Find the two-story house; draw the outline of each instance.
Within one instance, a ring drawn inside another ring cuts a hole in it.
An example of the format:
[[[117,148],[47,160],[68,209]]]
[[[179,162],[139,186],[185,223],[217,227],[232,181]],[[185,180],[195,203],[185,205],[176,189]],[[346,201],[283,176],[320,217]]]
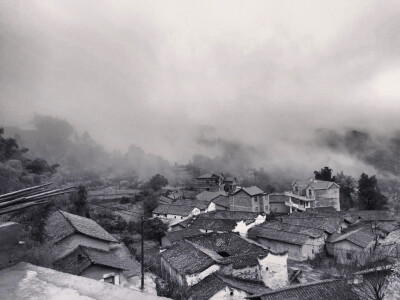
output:
[[[340,211],[340,194],[339,192],[340,186],[334,182],[327,181],[323,181],[311,179],[305,180],[296,180],[292,185],[292,191],[291,191],[284,194],[291,197],[290,201],[297,210],[304,210],[309,208],[326,207],[334,207],[338,211]]]
[[[231,211],[241,211],[260,212],[269,213],[270,209],[267,196],[265,192],[259,188],[255,186],[245,187],[237,188],[234,192],[229,194],[229,202]]]
[[[222,176],[218,175],[214,173],[208,173],[200,176],[196,178],[196,187],[198,191],[220,191],[222,188],[222,180],[223,180]]]

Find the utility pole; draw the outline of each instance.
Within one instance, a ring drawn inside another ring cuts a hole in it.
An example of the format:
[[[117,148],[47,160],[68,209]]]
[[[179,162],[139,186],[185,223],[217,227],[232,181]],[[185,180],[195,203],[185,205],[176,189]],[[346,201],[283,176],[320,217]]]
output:
[[[144,290],[144,237],[143,239],[144,233],[144,216],[142,216],[141,219],[141,290]]]

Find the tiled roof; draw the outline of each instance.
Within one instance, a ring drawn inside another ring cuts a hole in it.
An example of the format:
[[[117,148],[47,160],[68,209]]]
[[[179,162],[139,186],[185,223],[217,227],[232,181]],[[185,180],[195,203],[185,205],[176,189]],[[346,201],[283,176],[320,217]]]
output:
[[[260,214],[252,212],[236,211],[232,211],[216,210],[218,211],[214,211],[203,214],[198,215],[197,218],[216,219],[228,219],[240,221],[243,220],[253,220]]]
[[[211,178],[220,177],[219,175],[212,173],[207,173],[202,175],[196,178],[200,179],[206,179]]]
[[[243,255],[251,253],[257,253],[262,254],[266,253],[266,248],[258,244],[253,241],[248,240],[236,234],[232,233],[211,233],[207,234],[204,234],[200,236],[195,236],[186,239],[192,242],[208,249],[210,249],[216,252],[225,252],[232,256],[235,255]]]
[[[238,189],[233,193],[235,194],[242,190],[244,191],[251,196],[259,195],[264,193],[265,192],[256,186],[252,186],[250,187],[243,187],[239,189]]]
[[[309,237],[308,235],[304,234],[290,232],[268,228],[263,226],[257,225],[250,229],[248,232],[249,237],[255,237],[268,239],[297,245],[304,245],[308,241]]]
[[[258,265],[258,258],[265,258],[268,254],[267,250],[266,252],[265,250],[263,254],[261,250],[260,253],[240,254],[232,256],[227,257],[222,260],[226,263],[231,264],[234,269],[241,269],[247,267],[253,267]]]
[[[324,230],[316,228],[299,226],[297,225],[292,225],[287,223],[279,222],[265,222],[260,225],[260,226],[277,230],[280,230],[295,233],[299,233],[307,235],[313,238],[315,238],[322,237],[324,234]]]
[[[171,203],[170,205],[181,205],[195,207],[199,208],[200,210],[204,210],[208,208],[209,204],[208,202],[199,200],[185,199],[179,199],[181,200],[177,200]]]
[[[179,205],[174,205],[168,204],[170,205],[165,204],[167,205],[159,205],[153,212],[153,213],[158,214],[169,214],[174,215],[185,216],[185,217],[191,214],[194,208],[193,206]]]
[[[230,176],[225,176],[227,177],[224,177],[223,181],[226,182],[235,182],[236,181],[234,177]]]
[[[326,300],[331,299],[356,300],[360,298],[356,294],[352,292],[352,287],[342,280],[335,280],[327,280],[298,285],[294,285],[287,287],[279,289],[274,290],[258,296],[253,296],[248,298],[259,298],[263,300],[285,300],[289,299],[308,300]]]
[[[290,197],[286,195],[282,194],[273,193],[268,195],[269,196],[269,200],[270,204],[273,203],[284,203],[289,200]]]
[[[197,219],[192,219],[190,223],[188,225],[189,228],[197,228],[206,230],[221,231],[231,231],[235,228],[237,224],[237,220],[223,219],[215,219],[195,218]]]
[[[336,183],[328,181],[320,181],[314,180],[313,182],[309,183],[310,184],[306,187],[311,187],[315,190],[319,190],[328,189],[333,185],[336,185],[334,186],[339,187]]]
[[[301,213],[297,215],[294,215],[286,218],[282,218],[282,222],[294,225],[297,225],[307,227],[311,227],[315,228],[322,229],[331,234],[339,229],[344,220],[344,218],[340,216],[327,216],[323,218],[319,217],[313,217],[309,215],[307,216],[301,217]]]
[[[159,196],[158,200],[163,204],[169,204],[174,200],[170,198],[162,195],[160,196]]]
[[[199,200],[207,201],[211,201],[216,198],[220,196],[228,196],[226,192],[222,191],[212,192],[208,191],[204,191],[196,195],[196,199]]]
[[[325,213],[335,213],[338,211],[332,206],[329,206],[325,207],[318,207],[306,210],[309,211],[307,210]]]
[[[169,262],[174,269],[183,274],[194,274],[202,271],[214,264],[231,264],[236,268],[243,268],[247,266],[255,266],[258,262],[256,257],[265,257],[269,253],[268,249],[250,240],[248,240],[233,233],[209,233],[185,238],[177,242],[169,249],[161,253],[161,256]],[[225,253],[224,257],[219,254],[223,252]]]
[[[212,202],[216,205],[218,205],[223,207],[228,208],[230,207],[229,198],[224,196],[220,196],[218,197],[213,199]]]
[[[125,262],[116,255],[111,252],[108,252],[103,250],[81,246],[79,246],[74,250],[66,255],[57,260],[54,264],[56,269],[71,274],[78,275],[90,266],[94,264],[97,265],[101,265],[118,269],[123,270],[127,270]]]
[[[366,248],[371,245],[374,239],[373,233],[369,234],[362,228],[358,228],[357,230],[346,233],[341,235],[337,235],[329,240],[329,242],[334,243],[340,242],[341,241],[346,240],[353,243],[354,244],[360,246],[358,247]]]
[[[362,211],[354,211],[349,213],[355,216],[356,216],[362,220],[367,221],[393,221],[396,219],[389,213],[391,212],[380,210],[366,210]]]
[[[179,221],[169,224],[169,227],[180,228],[178,227],[187,228],[188,226],[188,225],[191,221],[191,219],[186,219],[186,220],[179,222]]]
[[[311,181],[312,180],[310,177],[309,179],[299,180],[295,180],[292,185],[294,185],[300,187],[304,186],[304,187],[308,185]]]
[[[65,212],[60,210],[59,212],[69,223],[74,229],[76,231],[82,234],[102,240],[113,242],[117,242],[115,238],[104,229],[98,224],[94,221],[90,219],[76,215]]]
[[[257,282],[229,277],[213,273],[205,278],[197,284],[190,288],[189,293],[191,299],[196,300],[207,300],[226,287],[230,287],[239,290],[244,291],[250,295],[263,293],[269,290],[261,282]]]
[[[161,256],[168,261],[171,266],[180,273],[187,274],[192,274],[200,272],[206,269],[216,263],[216,261],[208,255],[196,247],[191,243],[184,239],[174,244],[172,247],[161,253]]]
[[[195,228],[190,228],[192,229],[181,230],[177,231],[167,232],[165,235],[171,243],[173,243],[183,238],[197,235],[202,234],[200,230]]]

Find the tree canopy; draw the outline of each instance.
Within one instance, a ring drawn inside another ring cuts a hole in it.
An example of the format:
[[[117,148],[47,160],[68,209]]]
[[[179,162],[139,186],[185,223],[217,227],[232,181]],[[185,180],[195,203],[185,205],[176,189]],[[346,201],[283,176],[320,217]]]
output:
[[[381,194],[375,175],[370,177],[366,173],[362,173],[358,182],[358,199],[359,205],[361,209],[372,210],[381,210],[386,209],[388,202],[387,198]]]
[[[335,181],[335,176],[332,177],[332,172],[334,171],[330,168],[326,166],[319,171],[314,171],[315,177],[316,180],[329,181]]]
[[[168,182],[167,178],[160,174],[156,174],[150,179],[149,184],[152,189],[156,191],[160,189],[168,184]]]

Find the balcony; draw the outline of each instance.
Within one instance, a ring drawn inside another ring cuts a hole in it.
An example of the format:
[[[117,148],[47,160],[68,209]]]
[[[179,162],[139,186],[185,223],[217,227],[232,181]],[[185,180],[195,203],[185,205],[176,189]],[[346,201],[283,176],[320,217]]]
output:
[[[298,195],[293,193],[294,192],[285,192],[283,193],[287,196],[292,197],[299,200],[306,201],[315,201],[315,196],[314,196],[311,198],[303,196]]]

